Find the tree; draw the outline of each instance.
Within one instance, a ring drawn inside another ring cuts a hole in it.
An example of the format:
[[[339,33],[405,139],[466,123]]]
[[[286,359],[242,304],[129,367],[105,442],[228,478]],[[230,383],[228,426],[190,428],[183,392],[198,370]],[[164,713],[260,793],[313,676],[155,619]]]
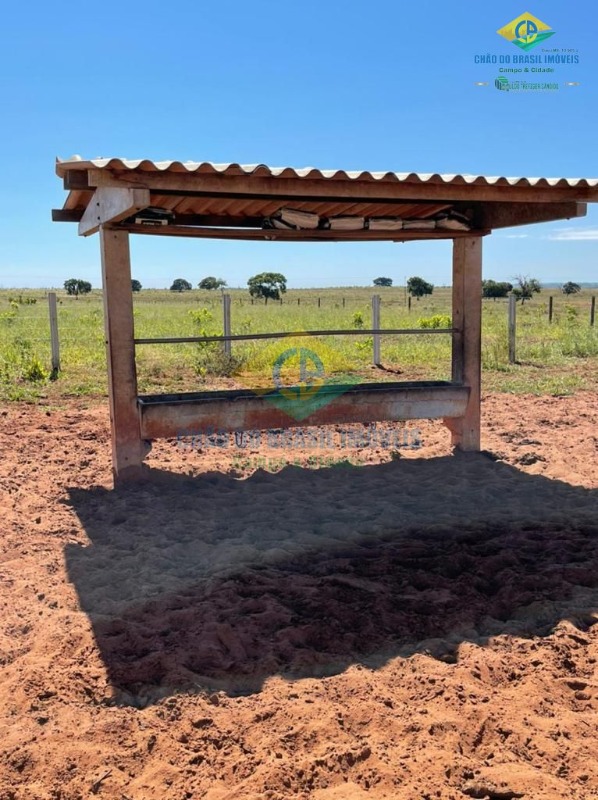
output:
[[[566,282],[562,287],[562,292],[566,295],[575,294],[581,292],[581,287],[579,284],[572,282]]]
[[[176,278],[173,282],[170,288],[170,291],[176,291],[180,292],[192,290],[192,285],[187,280],[180,278]]]
[[[226,287],[227,283],[225,280],[211,276],[208,276],[200,281],[198,285],[198,289],[209,290],[215,290]]]
[[[77,298],[79,294],[86,294],[91,292],[92,288],[91,283],[80,279],[76,279],[72,278],[64,282],[64,288],[68,295],[74,296]]]
[[[137,292],[141,291],[142,287],[142,285],[138,280],[134,279],[132,279],[131,283],[131,287],[133,292]]]
[[[519,285],[512,290],[517,300],[521,300],[522,306],[526,300],[531,300],[534,293],[540,293],[541,289],[541,284],[537,279],[526,276],[519,275],[515,279]]]
[[[375,286],[386,287],[391,287],[393,282],[391,278],[384,277],[380,277],[375,279],[374,279],[373,283]]]
[[[485,298],[494,298],[492,299],[507,297],[509,293],[513,290],[512,284],[507,282],[497,282],[493,280],[482,280],[482,296]]]
[[[417,298],[418,301],[420,297],[433,293],[434,286],[423,279],[419,277],[410,277],[407,282],[407,289],[409,294]]]
[[[266,305],[269,298],[276,300],[280,299],[280,295],[286,293],[286,277],[280,273],[266,272],[255,275],[247,281],[251,297],[264,298]]]

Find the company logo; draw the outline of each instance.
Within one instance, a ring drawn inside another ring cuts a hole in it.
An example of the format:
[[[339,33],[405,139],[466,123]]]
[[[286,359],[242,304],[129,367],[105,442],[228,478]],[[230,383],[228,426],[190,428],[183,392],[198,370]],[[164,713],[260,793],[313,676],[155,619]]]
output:
[[[555,33],[551,28],[536,17],[528,12],[526,12],[498,30],[497,33],[502,36],[507,40],[525,51],[529,51],[550,37]]]
[[[334,400],[360,381],[353,376],[342,374],[344,365],[340,354],[319,343],[317,352],[306,345],[303,337],[298,336],[277,343],[267,348],[267,353],[261,355],[262,361],[265,357],[270,365],[272,384],[266,388],[251,387],[253,392],[261,396],[294,419],[300,421],[305,420],[311,415]],[[333,372],[333,376],[326,375],[326,367]]]
[[[503,76],[500,76],[495,79],[494,84],[496,88],[501,91],[512,92],[549,91],[559,91],[560,85],[557,81],[549,82],[531,81],[520,79],[510,81],[510,80]]]

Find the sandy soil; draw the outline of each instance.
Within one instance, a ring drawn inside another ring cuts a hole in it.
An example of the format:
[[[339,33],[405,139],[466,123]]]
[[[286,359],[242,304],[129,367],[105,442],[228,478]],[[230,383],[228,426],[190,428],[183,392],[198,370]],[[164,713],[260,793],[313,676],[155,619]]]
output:
[[[247,448],[203,446],[185,450],[178,442],[157,442],[149,459],[156,480],[130,489],[111,490],[106,408],[78,401],[56,410],[16,404],[0,411],[0,496],[2,527],[0,554],[0,800],[158,799],[314,798],[318,800],[508,798],[598,798],[598,478],[598,394],[563,398],[489,396],[484,399],[484,455],[451,456],[446,429],[438,423],[421,423],[421,450],[399,449],[392,459],[389,446],[293,450],[291,460],[317,465],[320,457],[359,461],[309,469],[291,465],[273,474],[255,467],[257,458],[280,460],[290,452],[249,443]]]

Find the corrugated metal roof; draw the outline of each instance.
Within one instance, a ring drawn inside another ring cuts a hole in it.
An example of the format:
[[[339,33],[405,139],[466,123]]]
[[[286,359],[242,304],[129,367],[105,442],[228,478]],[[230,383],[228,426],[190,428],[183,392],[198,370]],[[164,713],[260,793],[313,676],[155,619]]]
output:
[[[147,159],[135,160],[116,158],[101,158],[86,160],[77,155],[65,160],[57,159],[56,166],[56,173],[62,178],[68,170],[124,170],[148,172],[196,173],[210,175],[218,174],[235,176],[248,175],[259,177],[305,178],[313,179],[394,182],[420,184],[496,186],[598,188],[598,178],[530,177],[512,177],[459,174],[379,172],[335,170],[323,170],[311,167],[300,168],[286,167],[272,167],[261,164],[243,164],[232,163],[220,164],[209,162],[152,161]]]

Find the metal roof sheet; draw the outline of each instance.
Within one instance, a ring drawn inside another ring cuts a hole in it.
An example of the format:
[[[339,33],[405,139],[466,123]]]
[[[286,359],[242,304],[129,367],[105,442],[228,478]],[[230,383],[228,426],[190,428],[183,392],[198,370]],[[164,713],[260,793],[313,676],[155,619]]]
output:
[[[496,186],[598,188],[598,178],[530,177],[514,177],[461,174],[378,172],[365,171],[323,170],[311,167],[300,168],[286,167],[272,167],[261,164],[215,163],[211,162],[134,160],[117,158],[101,158],[86,160],[77,155],[65,160],[57,159],[56,166],[56,173],[62,178],[68,170],[125,170],[147,172],[167,172],[229,175],[233,176],[248,175],[259,177],[306,178],[313,179],[391,182],[422,184]]]

